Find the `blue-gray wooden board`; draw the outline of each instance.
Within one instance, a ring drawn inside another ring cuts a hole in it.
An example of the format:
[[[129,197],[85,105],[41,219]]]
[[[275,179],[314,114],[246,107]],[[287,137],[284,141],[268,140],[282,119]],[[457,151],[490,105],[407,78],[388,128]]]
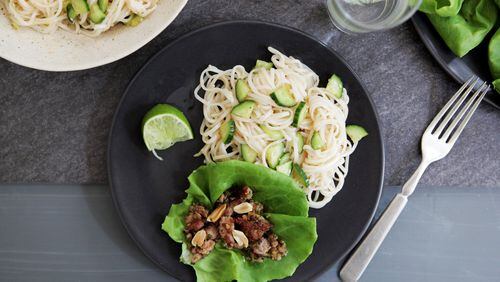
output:
[[[116,215],[107,186],[77,185],[2,185],[0,189],[0,281],[168,281],[175,281],[159,270],[141,253],[128,236]],[[419,187],[364,275],[361,281],[500,281],[500,188],[477,188]],[[399,188],[395,187],[385,187],[378,213],[384,208]],[[332,269],[318,278],[318,282],[336,280],[336,270]]]

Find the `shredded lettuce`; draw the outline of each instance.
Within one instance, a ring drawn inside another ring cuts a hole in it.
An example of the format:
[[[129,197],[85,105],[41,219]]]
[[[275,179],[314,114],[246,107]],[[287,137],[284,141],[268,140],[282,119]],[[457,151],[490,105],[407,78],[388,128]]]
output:
[[[219,243],[210,254],[193,265],[198,281],[265,281],[284,278],[293,274],[296,269],[312,252],[314,244],[317,238],[315,218],[308,217],[308,205],[304,193],[291,178],[273,170],[246,162],[236,161],[227,161],[220,163],[203,166],[194,171],[189,177],[190,187],[186,190],[187,196],[182,203],[172,206],[162,226],[173,240],[182,244],[182,252],[180,260],[186,264],[190,264],[189,255],[183,231],[184,227],[184,217],[188,211],[190,205],[195,202],[200,203],[210,208],[223,192],[234,186],[247,185],[254,191],[253,199],[263,204],[265,208],[265,216],[273,225],[273,232],[287,244],[288,254],[279,261],[265,259],[263,263],[254,263],[247,261],[240,251],[227,249]]]

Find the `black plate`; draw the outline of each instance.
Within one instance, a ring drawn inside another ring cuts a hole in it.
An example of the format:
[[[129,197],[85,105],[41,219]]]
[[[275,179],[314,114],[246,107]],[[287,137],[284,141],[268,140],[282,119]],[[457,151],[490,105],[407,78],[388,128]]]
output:
[[[328,206],[320,210],[311,210],[311,215],[317,217],[317,222],[319,238],[310,257],[295,273],[294,279],[304,281],[326,270],[350,251],[366,230],[372,218],[378,202],[383,181],[384,163],[383,145],[376,114],[371,101],[359,79],[338,55],[319,41],[300,31],[274,24],[249,21],[237,21],[217,24],[192,32],[171,43],[152,58],[138,73],[129,85],[115,114],[109,141],[108,156],[108,173],[115,205],[129,234],[148,257],[169,274],[184,281],[194,279],[194,270],[179,262],[180,244],[174,242],[159,228],[171,205],[180,202],[185,196],[184,190],[188,187],[187,176],[202,163],[202,159],[192,157],[202,146],[201,138],[197,133],[202,120],[202,105],[193,98],[193,91],[199,80],[200,73],[207,65],[212,64],[224,69],[241,63],[250,70],[257,58],[266,59],[271,57],[265,46],[272,46],[287,54],[298,58],[313,69],[320,77],[322,82],[326,82],[331,73],[338,73],[350,95],[349,122],[363,125],[370,135],[362,141],[350,161],[350,172],[343,189]],[[166,161],[158,161],[146,150],[141,137],[141,118],[156,103],[170,103],[180,108],[187,116],[196,134],[196,140],[180,143],[165,151],[159,153]]]
[[[492,78],[489,70],[488,61],[488,47],[489,37],[485,38],[479,46],[470,51],[467,55],[462,58],[457,57],[448,47],[442,39],[424,13],[418,12],[412,17],[412,21],[418,33],[424,44],[445,71],[459,83],[462,84],[469,79],[472,75],[476,75],[484,81],[492,82]],[[500,109],[500,95],[492,89],[483,99],[495,107]]]

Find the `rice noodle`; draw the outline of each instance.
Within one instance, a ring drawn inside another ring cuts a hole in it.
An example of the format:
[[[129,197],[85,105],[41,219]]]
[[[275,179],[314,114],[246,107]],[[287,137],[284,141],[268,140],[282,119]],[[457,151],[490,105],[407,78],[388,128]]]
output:
[[[102,22],[98,24],[93,23],[88,16],[88,12],[78,17],[72,22],[68,19],[66,10],[69,0],[0,0],[0,3],[5,7],[6,13],[14,27],[29,27],[41,33],[51,33],[59,29],[80,33],[90,36],[97,36],[118,23],[126,23],[131,20],[133,16],[137,15],[141,17],[145,17],[151,13],[157,6],[157,0],[111,0],[108,5],[106,12],[106,16]],[[89,6],[97,2],[96,0],[87,0]]]
[[[241,144],[247,144],[258,153],[255,163],[266,166],[266,150],[275,143],[284,142],[293,162],[299,164],[308,177],[310,184],[305,190],[310,207],[320,208],[327,204],[342,187],[348,171],[349,155],[355,150],[357,143],[353,143],[347,138],[346,125],[349,98],[344,88],[342,98],[337,98],[325,88],[319,86],[319,77],[308,67],[298,60],[284,55],[274,48],[269,47],[274,67],[268,70],[262,67],[247,72],[241,64],[227,70],[221,70],[211,64],[201,73],[199,83],[194,92],[196,99],[202,103],[204,119],[200,129],[200,133],[205,144],[196,156],[204,156],[206,163],[240,158]],[[290,86],[296,102],[304,101],[308,107],[307,115],[297,128],[292,126],[295,109],[278,106],[269,95],[277,88],[286,84]],[[238,104],[235,91],[235,86],[238,79],[246,80],[251,90],[246,99],[257,102],[249,119],[231,115],[232,108]],[[228,144],[224,144],[219,132],[221,125],[230,118],[234,120],[236,129],[232,141]],[[316,130],[325,144],[320,150],[313,149],[310,144],[312,136]],[[283,133],[283,139],[274,140],[261,129],[260,124]],[[299,153],[297,142],[297,131],[304,137],[303,153]]]

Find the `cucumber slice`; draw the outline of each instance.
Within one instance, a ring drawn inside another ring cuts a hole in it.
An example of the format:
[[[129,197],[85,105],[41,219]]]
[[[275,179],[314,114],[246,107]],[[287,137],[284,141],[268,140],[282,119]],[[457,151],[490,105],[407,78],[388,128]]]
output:
[[[69,21],[73,22],[76,17],[78,16],[76,12],[72,6],[71,4],[68,4],[66,8],[67,16],[69,20]]]
[[[239,102],[240,102],[244,101],[249,94],[251,90],[248,84],[245,80],[237,80],[235,88],[236,90],[236,96]]]
[[[260,125],[260,127],[271,139],[275,141],[284,138],[284,137],[283,133],[279,130],[275,130],[271,129],[268,127],[264,125]]]
[[[340,98],[342,97],[343,91],[343,84],[341,80],[338,76],[334,74],[331,77],[328,81],[328,83],[326,89],[332,93],[335,97]]]
[[[77,15],[82,15],[88,12],[89,10],[89,6],[86,0],[71,0],[70,2],[72,7],[75,11]]]
[[[311,145],[314,150],[318,150],[324,147],[325,144],[320,135],[318,131],[315,131],[313,134],[311,141]]]
[[[359,142],[360,140],[368,135],[368,132],[362,127],[358,125],[347,125],[346,128],[346,132],[350,139],[354,142]]]
[[[281,165],[288,162],[288,160],[289,162],[291,158],[291,154],[289,153],[285,153],[280,157],[279,161],[279,165]]]
[[[241,153],[244,161],[251,162],[249,163],[254,163],[257,157],[258,153],[254,150],[248,145],[246,144],[242,144],[241,147]]]
[[[256,106],[256,102],[249,100],[247,100],[237,105],[232,109],[231,113],[234,115],[245,118],[250,118],[251,115],[255,106]]]
[[[293,95],[290,90],[290,86],[288,85],[284,85],[275,90],[270,96],[279,106],[288,107],[292,107],[296,105],[296,103]]]
[[[296,109],[295,110],[294,117],[293,121],[292,126],[297,127],[299,127],[300,123],[303,121],[306,116],[308,108],[305,102],[300,102]]]
[[[98,24],[102,22],[105,18],[106,16],[100,9],[97,3],[95,3],[90,6],[90,8],[89,17],[92,22],[96,24]]]
[[[293,165],[292,161],[288,161],[287,163],[281,164],[276,167],[276,171],[277,171],[289,176],[291,173],[292,169],[292,165]]]
[[[263,69],[269,70],[274,67],[273,63],[271,62],[264,61],[260,60],[257,60],[254,69],[261,68],[265,68]]]
[[[220,130],[220,132],[221,138],[224,144],[229,144],[232,140],[234,135],[235,129],[235,124],[233,120],[228,120],[222,124],[219,130]]]
[[[269,167],[274,169],[278,165],[280,157],[282,156],[284,149],[284,144],[282,143],[277,143],[269,147],[266,153],[266,160]]]
[[[134,27],[138,25],[143,21],[143,17],[139,16],[140,15],[133,14],[132,16],[131,14],[131,19],[126,22],[125,21],[125,25],[132,27]]]
[[[304,140],[303,136],[298,131],[297,134],[297,146],[299,154],[303,152]]]
[[[98,5],[101,11],[104,13],[108,10],[107,9],[109,2],[108,0],[98,0]]]
[[[293,164],[292,171],[291,175],[294,180],[301,186],[306,189],[309,185],[309,181],[307,176],[300,166],[298,164],[294,163]]]

